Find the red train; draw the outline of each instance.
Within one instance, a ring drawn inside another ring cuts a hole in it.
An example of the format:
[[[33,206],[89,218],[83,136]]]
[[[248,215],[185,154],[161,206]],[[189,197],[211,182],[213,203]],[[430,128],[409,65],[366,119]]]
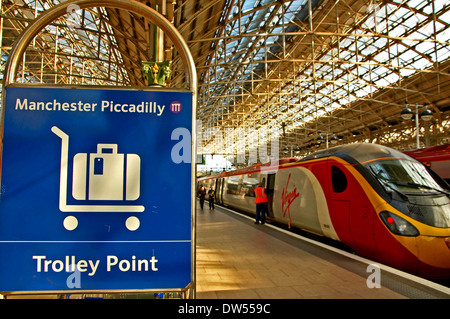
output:
[[[450,201],[448,185],[438,176],[430,174],[422,163],[398,151],[375,144],[360,143],[334,147],[320,151],[301,159],[284,159],[274,165],[265,164],[199,179],[198,183],[208,188],[213,185],[218,203],[255,214],[254,189],[260,181],[264,183],[269,199],[269,216],[277,221],[342,242],[360,255],[387,265],[430,279],[450,279]]]
[[[448,183],[450,186],[450,144],[447,144],[420,149],[405,151],[404,153],[418,160],[423,163],[428,167],[429,167]]]

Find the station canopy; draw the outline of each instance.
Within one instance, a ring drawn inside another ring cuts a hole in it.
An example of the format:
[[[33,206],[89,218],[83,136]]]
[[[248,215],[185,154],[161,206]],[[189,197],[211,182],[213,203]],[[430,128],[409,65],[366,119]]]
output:
[[[165,15],[175,25],[189,45],[197,68],[199,83],[197,114],[199,153],[225,156],[235,163],[237,153],[245,155],[244,164],[252,163],[255,146],[266,145],[268,154],[278,152],[277,156],[301,156],[336,143],[370,142],[390,146],[400,150],[416,148],[416,119],[404,120],[400,115],[405,106],[420,114],[426,109],[432,112],[432,120],[419,119],[420,147],[449,143],[450,131],[450,27],[450,2],[446,0],[388,0],[382,1],[366,0],[151,0],[142,1]],[[138,14],[106,7],[79,9],[72,7],[68,13],[46,27],[32,42],[25,53],[16,81],[20,83],[83,85],[146,86],[141,61],[172,61],[172,72],[166,86],[179,88],[185,86],[185,72],[178,54],[170,41]],[[23,0],[3,0],[2,5],[1,46],[3,70],[12,44],[33,18],[61,1]],[[276,139],[279,145],[271,144]]]

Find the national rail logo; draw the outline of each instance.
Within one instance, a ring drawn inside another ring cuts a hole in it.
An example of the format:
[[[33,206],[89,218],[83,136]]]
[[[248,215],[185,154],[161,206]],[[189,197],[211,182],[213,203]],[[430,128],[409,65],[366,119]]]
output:
[[[173,102],[172,102],[170,106],[170,110],[174,113],[178,113],[181,112],[182,108],[182,104],[180,102],[176,101],[175,101]]]

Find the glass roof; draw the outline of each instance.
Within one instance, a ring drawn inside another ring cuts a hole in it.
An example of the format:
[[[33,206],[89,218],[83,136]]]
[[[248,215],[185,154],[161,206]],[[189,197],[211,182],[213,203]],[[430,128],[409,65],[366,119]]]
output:
[[[216,116],[202,119],[207,123],[223,118],[220,112],[228,112],[229,106],[234,105],[233,110],[246,104],[245,112],[254,118],[257,111],[266,106],[269,112],[259,115],[261,121],[253,120],[250,125],[263,124],[265,119],[276,118],[290,124],[287,129],[293,129],[317,120],[321,117],[331,115],[333,111],[349,107],[353,102],[372,97],[378,91],[399,86],[404,79],[421,72],[433,72],[434,65],[450,59],[449,1],[404,0],[384,1],[364,1],[351,6],[345,2],[311,1],[311,9],[307,0],[277,2],[269,0],[243,0],[235,2],[229,16],[223,18],[225,33],[219,40],[210,64],[210,70],[203,79],[207,84],[207,90],[201,92],[201,108],[209,117],[211,108],[215,109]],[[233,126],[231,122],[222,124]]]
[[[440,62],[450,58],[450,49],[447,44],[450,37],[450,29],[444,28],[450,21],[450,13],[445,13],[434,22],[421,12],[430,14],[434,5],[436,13],[443,9],[446,1],[408,1],[397,1],[411,6],[411,10],[394,4],[368,6],[366,10],[369,15],[352,34],[340,39],[340,48],[332,48],[324,53],[314,64],[314,71],[321,74],[320,79],[333,81],[333,83],[316,83],[324,93],[332,92],[339,93],[348,101],[365,96],[398,81],[399,77],[406,77],[420,70],[432,67],[434,62]],[[306,9],[307,1],[288,1],[285,8],[279,7],[276,17],[268,24],[269,30],[252,35],[265,25],[275,6],[269,6],[250,14],[251,9],[274,2],[269,0],[265,1],[245,0],[242,5],[242,18],[236,19],[236,8],[230,17],[231,22],[226,26],[229,30],[228,37],[219,41],[218,45],[219,49],[211,64],[219,64],[210,84],[218,83],[218,89],[235,70],[242,67],[240,81],[244,82],[265,69],[265,60],[277,57],[281,48],[279,44],[281,33],[285,31],[285,37],[300,30],[300,27],[295,27],[292,22]],[[300,88],[304,88],[305,92],[310,92],[310,77],[299,76],[307,81],[301,81]],[[406,37],[396,42],[380,36],[389,33],[389,37]],[[302,66],[304,74],[311,74],[313,65]],[[333,108],[333,104],[323,100],[326,110]],[[235,69],[229,67],[228,62],[236,62]],[[240,63],[249,62],[250,58],[252,63],[241,67]],[[409,31],[418,25],[423,25],[413,32]],[[329,91],[326,86],[335,86],[339,86]],[[348,91],[352,92],[351,96],[345,96]],[[254,48],[249,55],[248,48]],[[240,34],[241,38],[232,38]],[[388,46],[388,50],[380,50]],[[254,63],[261,60],[261,64]]]
[[[358,0],[354,1],[310,0],[218,0],[213,2],[205,0],[185,0],[176,2],[174,9],[174,23],[186,39],[196,61],[199,78],[199,101],[197,117],[204,129],[217,129],[223,132],[228,129],[242,128],[283,130],[283,143],[291,145],[306,145],[314,134],[325,131],[350,138],[356,134],[367,136],[378,130],[374,136],[383,136],[385,126],[395,123],[407,97],[417,103],[432,102],[436,95],[442,102],[433,111],[438,113],[448,95],[443,84],[448,82],[447,66],[450,59],[450,13],[448,0]],[[141,78],[140,61],[148,59],[149,38],[138,17],[131,15],[125,16],[107,8],[90,8],[69,13],[46,27],[36,38],[26,51],[26,65],[17,74],[19,82],[108,85],[145,85]],[[2,69],[5,64],[10,47],[28,23],[43,11],[62,1],[24,0],[19,2],[3,2]],[[411,136],[411,127],[389,129],[388,135]],[[417,85],[420,81],[436,87],[436,91],[424,91]],[[172,70],[175,86],[184,71]],[[204,141],[206,151],[214,152],[215,144]],[[177,66],[177,54],[173,53],[173,65]],[[235,145],[243,142],[234,140]]]

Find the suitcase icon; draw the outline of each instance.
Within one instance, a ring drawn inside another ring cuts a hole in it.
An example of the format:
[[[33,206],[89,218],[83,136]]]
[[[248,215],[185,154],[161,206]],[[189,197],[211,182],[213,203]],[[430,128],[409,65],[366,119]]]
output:
[[[86,200],[86,192],[89,200],[124,200],[124,192],[125,194],[125,200],[135,200],[139,198],[140,192],[140,157],[136,154],[119,154],[117,144],[97,144],[97,153],[91,153],[88,160],[88,153],[79,153],[74,156],[73,167],[73,173],[72,194],[75,199],[80,200]],[[87,181],[89,186],[87,192]]]
[[[89,163],[87,153],[79,153],[74,156],[73,163],[72,195],[74,199],[79,200],[97,201],[101,200],[118,201],[117,205],[92,204],[90,203],[78,205],[67,204],[68,160],[69,136],[55,125],[51,129],[54,134],[61,138],[61,151],[59,209],[63,212],[143,212],[146,208],[141,205],[133,205],[123,204],[124,202],[138,199],[140,195],[140,168],[141,164],[140,157],[136,154],[122,154],[118,153],[118,144],[97,144],[97,153],[93,153],[89,154]],[[140,222],[138,218],[130,215],[125,224],[128,229],[133,231],[139,228]],[[64,221],[64,227],[69,230],[74,230],[78,225],[78,220],[73,216],[67,216]]]

